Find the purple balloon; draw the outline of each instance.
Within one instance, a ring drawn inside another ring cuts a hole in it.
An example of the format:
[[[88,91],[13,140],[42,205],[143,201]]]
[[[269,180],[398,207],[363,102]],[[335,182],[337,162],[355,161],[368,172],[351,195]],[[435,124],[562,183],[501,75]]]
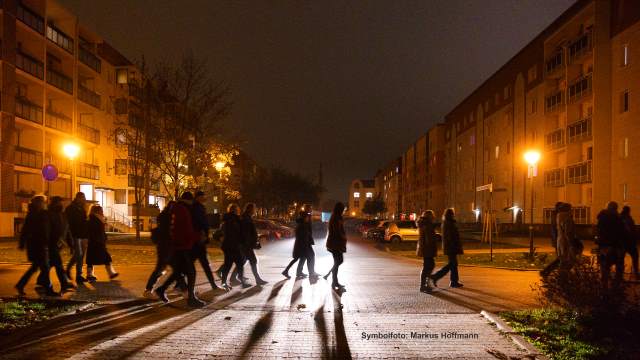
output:
[[[50,181],[55,181],[58,177],[58,170],[55,165],[49,164],[48,164],[43,167],[42,171],[42,175],[45,180]]]

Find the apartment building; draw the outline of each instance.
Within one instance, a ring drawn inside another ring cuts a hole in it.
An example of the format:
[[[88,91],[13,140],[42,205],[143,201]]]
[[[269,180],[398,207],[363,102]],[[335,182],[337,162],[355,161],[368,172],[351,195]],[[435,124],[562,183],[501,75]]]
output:
[[[427,188],[428,146],[427,134],[424,134],[414,143],[407,149],[403,155],[403,169],[402,173],[403,181],[403,200],[402,204],[403,212],[413,219],[427,209]]]
[[[383,215],[384,218],[389,219],[398,219],[402,211],[402,183],[403,179],[402,174],[402,157],[398,157],[377,172],[375,178],[375,195],[384,201],[386,207],[386,211]]]
[[[434,211],[437,218],[444,213],[445,207],[445,130],[446,128],[444,124],[438,124],[429,129],[426,136],[428,149],[427,156],[428,161],[426,173],[426,208]]]
[[[376,188],[375,187],[375,180],[371,179],[356,179],[351,182],[349,189],[349,197],[347,213],[353,217],[363,217],[368,216],[361,211],[363,210],[366,200],[373,199]]]
[[[29,200],[34,194],[57,195],[69,200],[76,191],[83,191],[88,198],[103,206],[108,216],[121,219],[125,225],[131,226],[132,189],[136,179],[128,170],[129,156],[125,136],[127,129],[136,120],[136,99],[139,93],[135,80],[139,76],[133,64],[103,39],[80,22],[76,16],[53,0],[3,0],[0,9],[2,55],[1,96],[2,123],[0,137],[2,160],[0,182],[0,236],[12,236],[17,219],[23,218]],[[164,206],[164,196],[158,183],[152,183],[149,203]],[[53,165],[59,174],[54,181],[46,181],[43,176],[43,167]],[[79,150],[77,158],[69,159],[62,148],[73,143]]]

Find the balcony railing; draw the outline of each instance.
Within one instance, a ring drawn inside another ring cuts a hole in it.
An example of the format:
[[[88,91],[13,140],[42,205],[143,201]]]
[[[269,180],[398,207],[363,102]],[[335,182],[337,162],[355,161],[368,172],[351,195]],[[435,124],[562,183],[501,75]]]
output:
[[[140,188],[144,188],[144,178],[141,176],[136,176],[133,174],[129,174],[128,177],[128,186],[131,187],[136,187],[136,185]],[[159,191],[160,189],[160,183],[157,181],[150,181],[149,184],[149,189],[152,190]]]
[[[17,8],[16,18],[25,24],[39,33],[44,35],[44,19],[33,11],[27,8],[20,3]]]
[[[565,185],[564,184],[564,169],[560,168],[556,168],[558,169],[554,169],[546,171],[545,172],[544,174],[545,178],[545,183],[544,181],[545,186],[557,187]]]
[[[567,166],[567,183],[572,184],[590,183],[592,180],[592,161],[587,161],[579,163],[573,165]]]
[[[571,62],[575,61],[575,60],[584,55],[590,52],[592,48],[592,31],[587,31],[579,37],[568,46],[569,58]]]
[[[71,174],[71,160],[58,157],[51,155],[45,155],[47,162],[57,167],[59,173],[64,174]]]
[[[96,144],[100,144],[100,132],[99,130],[86,125],[80,124],[78,124],[77,130],[77,134],[80,138],[93,143]]]
[[[51,69],[47,69],[47,82],[57,88],[69,94],[73,94],[73,83],[72,79],[66,76],[61,73]]]
[[[99,180],[99,167],[100,166],[86,163],[79,162],[77,166],[77,176],[90,179]]]
[[[86,65],[98,73],[102,72],[101,71],[101,61],[99,57],[98,57],[87,49],[81,46],[79,48],[79,60]]]
[[[564,129],[557,129],[546,135],[545,142],[545,148],[548,150],[555,150],[561,148],[565,145],[564,142]]]
[[[560,48],[560,50],[556,51],[550,58],[545,61],[545,74],[548,76],[554,73],[558,70],[562,68],[563,62],[563,52]]]
[[[47,110],[45,117],[45,126],[58,130],[69,133],[71,133],[72,129],[72,120],[65,115],[49,110]]]
[[[30,102],[26,98],[20,97],[16,97],[15,102],[15,115],[19,117],[39,124],[43,124],[43,112],[42,108]]]
[[[27,54],[18,51],[16,54],[16,67],[40,79],[44,79],[44,66],[42,62]]]
[[[20,147],[16,147],[15,150],[14,161],[15,165],[17,165],[37,169],[42,169],[43,164],[42,163],[42,152],[30,149]]]
[[[101,96],[93,91],[81,85],[78,85],[78,99],[94,107],[99,109],[100,108],[101,100]]]
[[[591,94],[592,86],[592,74],[590,73],[576,79],[569,84],[568,89],[568,97],[570,102],[574,102],[585,96]]]
[[[592,120],[591,116],[583,119],[576,122],[572,123],[567,126],[568,140],[569,143],[572,143],[590,138],[592,135]]]
[[[545,111],[546,113],[550,113],[559,110],[559,109],[564,103],[564,99],[563,92],[561,91],[557,91],[545,97]]]
[[[49,40],[71,54],[75,53],[74,52],[74,40],[70,37],[61,31],[54,27],[50,25],[47,26],[46,36]]]
[[[137,82],[131,80],[127,85],[128,86],[128,90],[129,96],[139,99],[139,100],[142,99],[142,89],[137,83]]]

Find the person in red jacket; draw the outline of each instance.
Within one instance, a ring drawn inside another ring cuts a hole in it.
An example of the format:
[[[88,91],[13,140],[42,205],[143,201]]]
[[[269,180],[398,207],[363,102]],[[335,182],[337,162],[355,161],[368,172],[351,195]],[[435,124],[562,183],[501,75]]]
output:
[[[191,212],[191,207],[194,198],[192,192],[186,192],[182,194],[180,201],[176,203],[171,211],[171,235],[169,246],[171,259],[172,275],[159,287],[155,291],[157,296],[164,302],[169,301],[165,293],[167,288],[180,277],[187,276],[188,300],[188,305],[194,307],[200,307],[206,304],[197,298],[195,292],[196,272],[193,259],[191,255],[191,251],[194,245],[199,239],[199,234],[194,230]]]

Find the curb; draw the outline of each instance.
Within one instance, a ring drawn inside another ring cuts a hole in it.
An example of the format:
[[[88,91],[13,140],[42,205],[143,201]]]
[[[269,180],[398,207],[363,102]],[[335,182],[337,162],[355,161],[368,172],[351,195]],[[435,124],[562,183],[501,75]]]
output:
[[[482,310],[480,314],[484,317],[490,322],[496,325],[497,328],[508,336],[518,347],[527,352],[527,355],[533,356],[534,359],[549,360],[549,358],[543,354],[523,337],[515,332],[513,328],[496,315],[492,313],[485,310]]]

